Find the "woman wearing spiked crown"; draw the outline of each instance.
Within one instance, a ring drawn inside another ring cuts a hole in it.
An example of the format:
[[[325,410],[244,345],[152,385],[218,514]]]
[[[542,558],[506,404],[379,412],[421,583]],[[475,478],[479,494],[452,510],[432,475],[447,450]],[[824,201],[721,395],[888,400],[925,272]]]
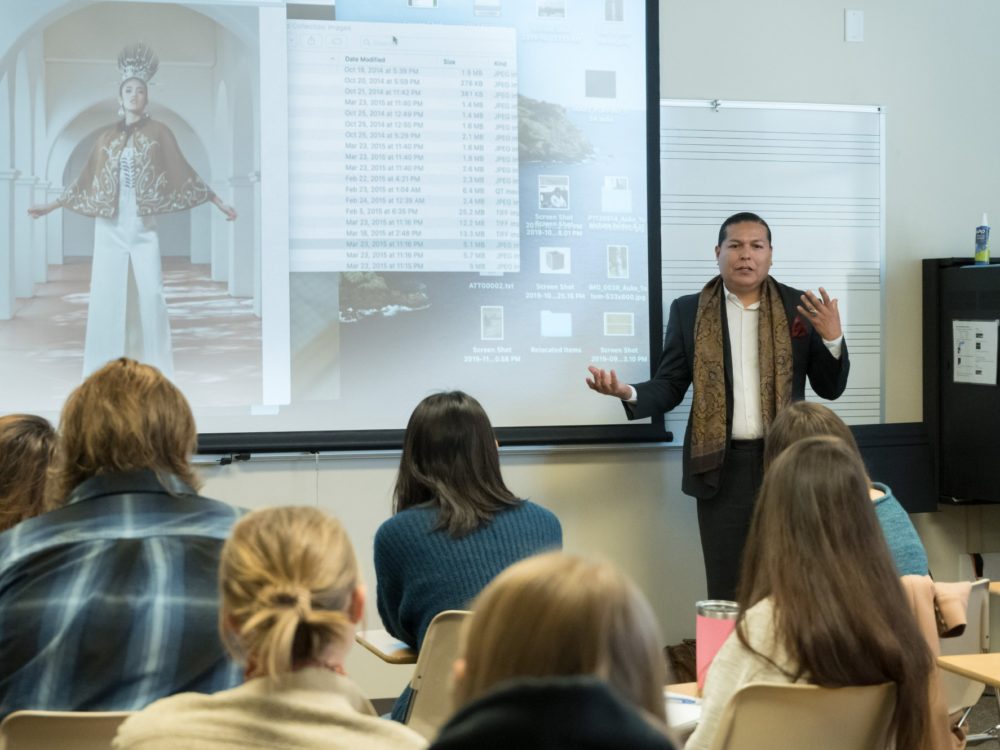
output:
[[[148,103],[148,83],[158,69],[158,58],[148,46],[138,43],[125,47],[117,58],[122,81],[119,90],[121,120],[100,133],[80,176],[54,202],[30,207],[27,212],[36,219],[60,207],[95,218],[95,237],[83,367],[84,376],[126,353],[126,309],[130,262],[136,283],[143,344],[143,360],[173,378],[171,335],[162,279],[155,215],[186,210],[210,201],[231,221],[237,217],[236,211],[213,192],[186,161],[169,127],[149,117],[146,111]]]

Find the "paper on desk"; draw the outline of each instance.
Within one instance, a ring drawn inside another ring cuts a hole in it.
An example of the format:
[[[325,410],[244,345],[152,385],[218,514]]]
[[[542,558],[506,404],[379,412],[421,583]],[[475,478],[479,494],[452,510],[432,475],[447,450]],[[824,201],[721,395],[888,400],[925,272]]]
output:
[[[410,649],[407,644],[396,638],[383,629],[373,629],[362,631],[358,634],[362,640],[366,641],[373,646],[384,653],[389,654]]]
[[[700,718],[702,708],[701,699],[682,694],[664,691],[664,695],[668,724],[673,728],[679,730],[686,730],[693,729],[697,724]]]

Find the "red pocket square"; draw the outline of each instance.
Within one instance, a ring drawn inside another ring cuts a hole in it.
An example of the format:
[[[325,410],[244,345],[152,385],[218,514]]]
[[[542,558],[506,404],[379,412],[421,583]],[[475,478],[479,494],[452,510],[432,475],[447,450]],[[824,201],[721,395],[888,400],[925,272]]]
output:
[[[802,338],[807,337],[809,332],[808,329],[800,316],[796,315],[791,326],[791,338]]]

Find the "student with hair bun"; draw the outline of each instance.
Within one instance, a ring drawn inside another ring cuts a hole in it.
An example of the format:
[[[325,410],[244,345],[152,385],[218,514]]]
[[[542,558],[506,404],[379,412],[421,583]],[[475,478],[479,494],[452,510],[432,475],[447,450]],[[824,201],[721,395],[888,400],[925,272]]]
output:
[[[364,608],[365,594],[352,546],[340,522],[314,507],[280,507],[253,512],[237,523],[222,552],[219,576],[221,603],[219,622],[224,644],[245,666],[245,684],[213,695],[186,693],[159,700],[126,721],[120,728],[114,747],[147,750],[211,750],[241,747],[371,750],[423,748],[426,740],[404,726],[378,718],[370,702],[345,674],[343,663]]]

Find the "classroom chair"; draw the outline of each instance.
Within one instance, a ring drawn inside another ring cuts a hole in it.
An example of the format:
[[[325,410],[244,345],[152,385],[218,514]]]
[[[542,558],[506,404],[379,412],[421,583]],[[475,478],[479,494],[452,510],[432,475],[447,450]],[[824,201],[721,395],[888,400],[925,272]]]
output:
[[[989,649],[990,617],[989,586],[991,580],[983,578],[974,582],[969,594],[966,629],[961,636],[940,638],[940,655],[953,655],[987,653]],[[985,685],[946,670],[940,670],[942,687],[949,713],[965,710],[958,726],[964,727],[973,706],[975,706],[985,691]],[[984,732],[967,735],[967,744],[976,744],[997,738],[1000,724]],[[997,695],[998,709],[1000,711],[1000,695]]]
[[[887,747],[888,730],[894,707],[896,687],[894,683],[860,687],[826,688],[804,684],[750,683],[735,693],[723,715],[711,750],[772,750],[776,747],[803,748],[810,750],[876,750]]]
[[[127,711],[93,712],[22,710],[8,715],[0,725],[0,747],[4,750],[83,750],[110,750],[119,725],[132,713]]]
[[[428,627],[417,660],[410,686],[412,694],[405,723],[428,740],[432,740],[452,713],[450,683],[454,663],[459,655],[461,629],[464,621],[471,613],[467,611],[449,610],[437,614]]]

